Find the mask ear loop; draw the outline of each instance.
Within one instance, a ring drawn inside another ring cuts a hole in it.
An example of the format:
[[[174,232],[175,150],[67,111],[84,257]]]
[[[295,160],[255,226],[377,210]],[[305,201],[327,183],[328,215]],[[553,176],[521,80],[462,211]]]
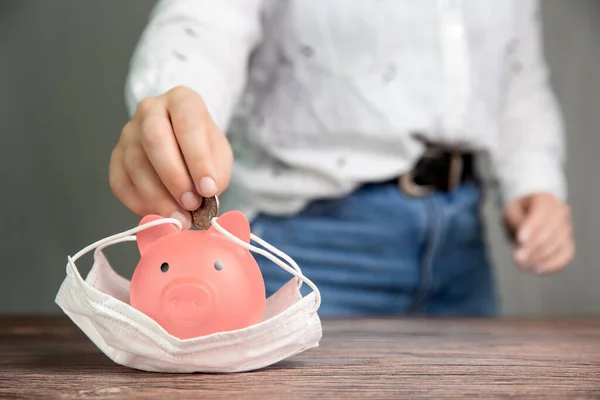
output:
[[[300,268],[294,260],[288,255],[267,242],[259,237],[251,233],[251,240],[256,242],[263,247],[274,254],[283,259],[293,268],[299,273],[304,276]],[[301,287],[303,281],[299,278],[299,287]]]
[[[136,241],[136,238],[137,239],[135,235],[129,235],[131,236],[127,236],[115,239],[109,242],[103,244],[97,247],[94,251],[94,257],[97,257],[97,254],[105,248],[115,244],[124,243],[122,242]]]
[[[265,250],[252,245],[241,240],[223,228],[216,222],[217,218],[212,218],[211,223],[215,229],[227,238],[244,248],[262,255],[292,275],[299,279],[299,288],[304,281],[315,293],[315,304],[314,309],[315,313],[319,308],[321,303],[321,297],[320,292],[316,285],[308,278],[302,274],[300,268],[294,260],[286,254],[252,233],[250,238],[288,263],[286,264]],[[69,265],[81,280],[82,278],[75,264],[77,260],[92,250],[96,253],[102,249],[111,245],[123,242],[136,240],[135,234],[146,229],[163,224],[175,224],[181,231],[183,227],[179,220],[171,218],[165,218],[150,222],[100,240],[89,245],[82,249],[73,256],[68,256],[67,274],[69,271]]]
[[[220,233],[227,238],[242,247],[259,254],[267,258],[278,266],[299,279],[299,288],[303,282],[305,283],[311,288],[315,294],[315,298],[314,313],[319,309],[321,302],[321,297],[319,289],[317,287],[310,279],[303,275],[297,263],[289,256],[255,235],[251,233],[251,239],[267,249],[287,262],[287,264],[265,250],[252,245],[243,241],[232,234],[219,225],[216,217],[211,220],[212,226]]]
[[[163,218],[165,219],[155,220],[120,233],[108,237],[100,240],[89,245],[77,252],[73,257],[69,256],[68,257],[67,273],[69,273],[69,265],[76,273],[81,280],[82,278],[75,264],[77,260],[89,252],[95,249],[95,254],[102,249],[113,244],[129,241],[135,241],[136,239],[135,234],[139,232],[155,226],[166,224],[175,224],[181,231],[183,227],[179,220],[172,218]]]

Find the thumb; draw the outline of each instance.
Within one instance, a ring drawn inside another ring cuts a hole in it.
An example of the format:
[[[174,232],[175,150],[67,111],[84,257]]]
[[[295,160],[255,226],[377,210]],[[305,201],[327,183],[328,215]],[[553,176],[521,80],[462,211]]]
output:
[[[503,215],[504,220],[510,234],[513,240],[515,239],[516,233],[521,225],[526,219],[526,203],[525,199],[518,199],[513,201],[504,208]]]

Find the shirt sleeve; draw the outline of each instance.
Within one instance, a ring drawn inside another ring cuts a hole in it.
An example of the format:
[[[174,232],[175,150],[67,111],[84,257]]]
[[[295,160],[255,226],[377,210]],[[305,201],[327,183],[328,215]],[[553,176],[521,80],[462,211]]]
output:
[[[536,193],[550,193],[565,201],[567,192],[563,166],[565,159],[564,126],[561,112],[549,82],[549,72],[544,59],[542,45],[539,2],[535,0],[520,0],[515,2],[517,9],[517,38],[513,51],[511,70],[501,125],[499,149],[492,159],[500,185],[502,201],[505,204],[517,198]]]
[[[261,14],[262,0],[160,0],[151,13],[149,22],[141,37],[133,55],[125,87],[125,97],[129,114],[133,115],[139,102],[146,97],[160,95],[179,85],[187,86],[200,94],[206,103],[209,111],[220,128],[225,131],[237,102],[246,83],[247,78],[248,58],[261,37]]]

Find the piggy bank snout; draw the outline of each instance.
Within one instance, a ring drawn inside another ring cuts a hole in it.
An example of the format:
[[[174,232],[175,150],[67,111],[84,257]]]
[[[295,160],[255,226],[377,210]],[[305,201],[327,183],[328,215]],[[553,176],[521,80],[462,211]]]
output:
[[[214,301],[214,293],[210,285],[203,281],[195,279],[179,279],[168,284],[164,289],[161,298],[162,308],[168,318],[174,322],[178,323],[187,322],[200,322],[210,316]]]

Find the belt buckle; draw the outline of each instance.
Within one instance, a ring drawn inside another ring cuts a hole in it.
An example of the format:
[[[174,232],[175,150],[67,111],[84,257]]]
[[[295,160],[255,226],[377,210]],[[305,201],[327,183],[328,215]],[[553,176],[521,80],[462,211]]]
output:
[[[419,185],[414,181],[414,175],[412,171],[409,171],[401,176],[398,183],[404,193],[412,197],[423,197],[435,191],[437,189],[433,186]],[[456,152],[451,152],[450,157],[450,161],[447,192],[450,192],[457,188],[460,183],[460,179],[463,171],[463,159],[460,153]],[[440,152],[433,149],[428,149],[425,154],[425,156],[437,155]]]

